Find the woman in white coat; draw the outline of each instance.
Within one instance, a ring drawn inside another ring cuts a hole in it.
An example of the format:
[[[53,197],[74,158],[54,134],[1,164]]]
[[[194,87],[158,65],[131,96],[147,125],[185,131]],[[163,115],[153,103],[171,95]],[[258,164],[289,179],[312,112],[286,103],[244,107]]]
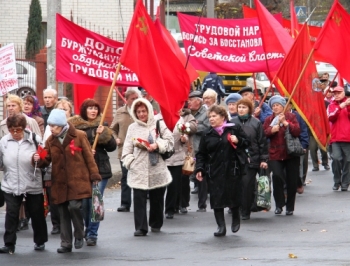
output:
[[[148,233],[147,210],[147,194],[149,189],[150,207],[150,213],[149,224],[152,232],[159,232],[163,224],[164,198],[165,188],[172,180],[171,174],[168,170],[165,162],[159,154],[172,150],[174,143],[172,133],[166,126],[163,121],[160,121],[160,131],[162,138],[156,134],[156,123],[152,106],[146,99],[141,98],[134,101],[131,107],[131,116],[135,122],[129,126],[125,140],[122,155],[122,160],[125,167],[129,170],[128,172],[127,185],[133,189],[135,231],[134,236],[144,236]]]

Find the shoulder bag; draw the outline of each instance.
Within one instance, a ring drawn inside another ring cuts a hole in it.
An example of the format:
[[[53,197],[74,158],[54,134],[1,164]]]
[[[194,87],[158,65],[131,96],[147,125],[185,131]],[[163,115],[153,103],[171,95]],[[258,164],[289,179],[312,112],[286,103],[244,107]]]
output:
[[[173,150],[167,151],[164,153],[160,153],[160,154],[163,159],[164,160],[169,159],[175,152],[174,146],[172,149]],[[161,132],[160,129],[160,120],[157,120],[156,125],[156,134],[159,135],[160,138],[162,138]]]
[[[182,171],[183,175],[190,175],[194,172],[195,164],[195,159],[191,156],[192,150],[192,148],[189,143],[189,141],[188,139],[187,146],[187,154],[185,158],[184,163],[182,167]]]
[[[288,155],[295,156],[300,156],[305,154],[304,150],[300,142],[299,138],[295,137],[292,136],[289,130],[289,126],[287,126],[285,132],[285,138],[287,151]]]

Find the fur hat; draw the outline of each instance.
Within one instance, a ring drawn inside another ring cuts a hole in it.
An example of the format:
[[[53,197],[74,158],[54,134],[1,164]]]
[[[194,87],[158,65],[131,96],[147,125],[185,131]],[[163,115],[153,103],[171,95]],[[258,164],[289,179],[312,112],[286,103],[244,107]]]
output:
[[[269,107],[272,109],[272,105],[276,103],[281,104],[284,108],[286,104],[286,100],[281,96],[279,95],[275,95],[271,97],[268,102]]]
[[[242,99],[242,96],[240,94],[236,93],[231,93],[225,100],[226,105],[228,105],[230,103],[235,103],[241,99]]]
[[[47,124],[52,125],[54,125],[58,126],[63,127],[67,125],[67,120],[65,111],[58,109],[53,109],[50,114],[47,121]]]

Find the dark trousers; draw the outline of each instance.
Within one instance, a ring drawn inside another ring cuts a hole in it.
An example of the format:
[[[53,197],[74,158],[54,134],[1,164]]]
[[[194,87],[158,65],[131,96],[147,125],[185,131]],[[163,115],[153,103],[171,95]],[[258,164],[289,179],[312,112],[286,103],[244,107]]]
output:
[[[133,192],[134,204],[134,221],[136,230],[141,230],[148,233],[147,210],[147,194],[149,193],[150,208],[149,221],[149,227],[154,228],[160,229],[162,227],[163,223],[164,200],[165,188],[161,187],[162,188],[158,188],[150,190],[133,189],[134,193]]]
[[[276,207],[282,208],[286,206],[287,211],[294,211],[295,200],[296,196],[297,185],[299,177],[299,169],[300,157],[294,157],[286,160],[273,160],[269,161],[269,166],[272,172],[273,188],[273,194],[275,201]],[[287,200],[285,200],[284,189],[284,184],[286,184],[287,194]]]
[[[170,171],[172,178],[172,182],[168,185],[166,191],[167,189],[165,204],[165,213],[174,214],[176,209],[178,209],[179,205],[178,206],[179,200],[179,193],[181,184],[182,170],[182,165],[178,165],[180,166],[168,166],[168,170]]]
[[[58,206],[55,204],[53,204],[51,191],[51,187],[46,187],[46,190],[48,198],[50,210],[51,222],[52,222],[53,228],[56,228],[60,229],[60,219],[59,215]]]
[[[126,206],[124,207],[130,208],[131,204],[131,189],[127,184],[127,177],[128,171],[123,165],[121,161],[120,162],[122,172],[121,185],[121,206]]]
[[[82,200],[71,200],[58,205],[59,215],[60,213],[61,231],[60,235],[61,239],[61,247],[65,247],[70,248],[72,247],[73,238],[72,229],[72,222],[74,227],[74,237],[77,239],[83,239],[84,235],[84,227],[82,211]]]
[[[180,184],[179,199],[179,206],[183,208],[185,208],[189,206],[190,198],[190,183],[189,176],[187,175],[182,175],[180,180],[181,186]]]
[[[319,167],[318,160],[317,150],[319,149],[318,145],[315,139],[311,133],[309,140],[309,149],[312,162],[314,168],[318,168]],[[328,156],[327,152],[326,152],[321,149],[320,148],[321,155],[322,165],[328,165]]]
[[[350,174],[349,170],[350,160],[350,143],[338,142],[336,142],[331,144],[331,155],[333,160],[332,163],[332,167],[334,183],[337,184],[341,185],[342,188],[346,188],[347,189],[350,183]]]
[[[241,198],[241,209],[242,215],[247,215],[249,216],[251,212],[251,209],[255,196],[256,176],[259,170],[259,169],[255,168],[251,168],[246,165],[245,173],[246,174],[242,176],[242,182],[241,180],[242,185]]]
[[[44,203],[43,194],[26,194],[26,207],[31,218],[32,222],[32,226],[34,235],[33,237],[34,243],[39,245],[43,244],[48,241],[47,224],[44,215]],[[16,237],[17,228],[19,220],[19,212],[21,204],[23,200],[24,195],[14,196],[13,194],[5,193],[4,191],[4,196],[6,204],[5,226],[5,230],[4,239],[5,246],[12,246],[16,245],[17,235]]]
[[[203,180],[200,182],[198,182],[198,207],[199,209],[202,208],[206,209],[207,205],[206,200],[207,202],[208,194],[208,185],[206,177],[203,177]]]

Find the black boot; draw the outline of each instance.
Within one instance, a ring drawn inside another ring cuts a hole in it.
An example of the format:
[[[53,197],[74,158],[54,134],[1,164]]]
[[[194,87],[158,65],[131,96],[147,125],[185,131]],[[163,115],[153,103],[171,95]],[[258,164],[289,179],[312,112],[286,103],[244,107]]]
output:
[[[230,209],[232,210],[232,220],[231,229],[233,233],[235,233],[239,231],[240,227],[240,217],[239,208],[234,208]]]
[[[214,234],[214,236],[218,237],[227,235],[226,234],[226,226],[225,221],[224,214],[223,210],[219,211],[214,209],[214,213],[216,221],[218,225],[218,229]]]

